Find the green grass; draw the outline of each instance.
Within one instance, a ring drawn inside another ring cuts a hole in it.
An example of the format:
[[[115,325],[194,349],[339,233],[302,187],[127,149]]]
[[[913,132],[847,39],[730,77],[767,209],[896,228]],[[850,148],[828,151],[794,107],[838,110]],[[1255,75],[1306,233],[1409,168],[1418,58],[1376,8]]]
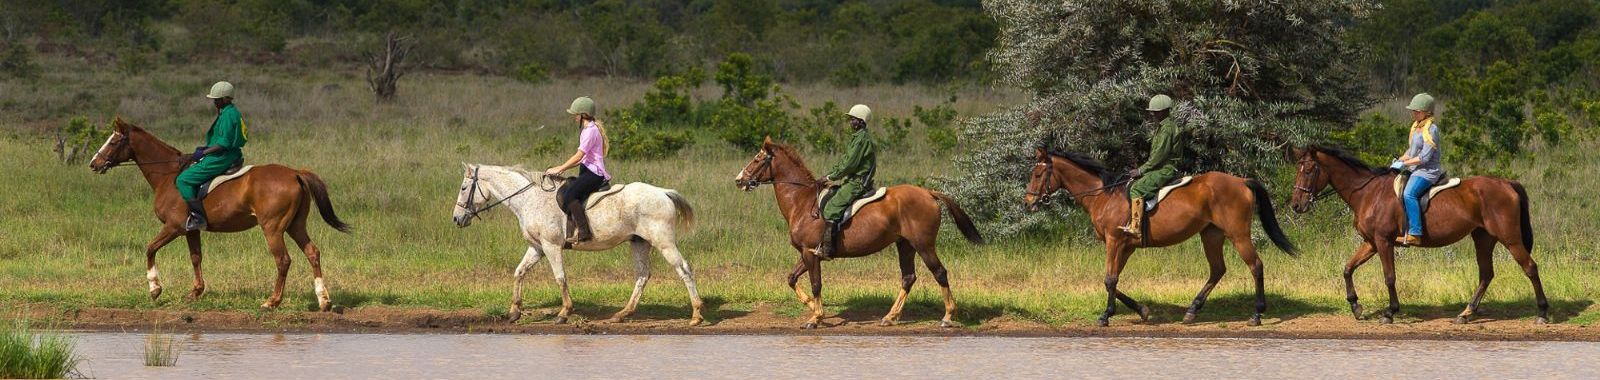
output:
[[[144,365],[149,366],[166,367],[175,366],[179,357],[178,346],[174,337],[161,331],[159,326],[154,326],[147,334],[145,344],[143,348]]]
[[[0,378],[21,378],[32,379],[63,378],[76,375],[76,367],[82,360],[74,352],[74,342],[71,337],[59,333],[49,332],[37,332],[31,329],[26,321],[0,321]]]
[[[196,68],[126,77],[66,61],[52,66],[45,79],[31,84],[8,83],[0,103],[19,112],[0,114],[0,174],[0,231],[0,303],[35,303],[67,308],[95,307],[190,310],[255,310],[269,293],[275,269],[259,232],[204,235],[207,296],[195,302],[181,300],[193,276],[183,242],[172,243],[157,256],[167,294],[155,302],[146,297],[144,246],[158,229],[150,210],[151,190],[132,167],[94,176],[85,166],[54,163],[47,135],[37,131],[81,113],[101,122],[118,113],[181,148],[196,146],[209,115],[201,93],[213,78],[228,77],[240,86],[239,105],[251,130],[246,160],[312,169],[328,182],[335,208],[357,231],[342,235],[311,219],[334,303],[348,307],[388,306],[480,311],[503,316],[510,300],[511,273],[525,249],[510,213],[495,211],[468,229],[458,229],[449,221],[463,162],[549,167],[567,154],[528,149],[549,138],[575,145],[576,131],[562,111],[574,95],[595,95],[607,108],[640,98],[648,84],[616,80],[558,81],[540,86],[471,75],[408,75],[394,104],[373,104],[357,73],[246,67],[224,76],[221,68]],[[748,194],[735,189],[731,180],[752,155],[703,136],[693,146],[665,160],[609,162],[619,181],[642,181],[681,191],[697,209],[698,229],[679,243],[716,320],[743,315],[763,301],[788,316],[800,309],[783,280],[796,258],[769,187]],[[970,246],[947,227],[938,253],[949,269],[963,324],[974,325],[1000,316],[1060,325],[1089,323],[1103,306],[1103,250],[1075,211],[1051,235],[998,239],[988,246]],[[1600,316],[1596,306],[1600,205],[1592,196],[1600,182],[1600,154],[1590,145],[1535,151],[1536,157],[1514,165],[1533,197],[1538,259],[1556,322],[1591,323]],[[1293,259],[1262,243],[1272,317],[1345,313],[1341,268],[1356,244],[1346,208],[1337,202],[1322,202],[1310,217],[1287,214],[1288,186],[1274,188],[1284,226],[1305,253]],[[1478,278],[1470,243],[1442,249],[1404,250],[1398,255],[1399,291],[1406,314],[1428,318],[1450,317],[1464,307]],[[1163,321],[1177,320],[1208,274],[1198,240],[1177,246],[1136,252],[1121,279],[1121,289],[1149,305]],[[900,278],[893,252],[860,259],[838,260],[824,265],[825,303],[834,311],[869,320],[886,313]],[[623,248],[567,255],[567,271],[579,313],[598,318],[622,308],[633,283],[630,255]],[[825,86],[789,86],[803,106],[827,101],[872,103],[880,117],[909,117],[912,105],[933,105],[946,95],[921,87],[829,88]],[[886,185],[955,174],[951,157],[929,156],[920,129],[906,147],[880,155],[879,183]],[[1500,318],[1532,318],[1534,309],[1527,280],[1502,249],[1494,258],[1496,278],[1485,300],[1484,314]],[[1241,322],[1249,315],[1251,290],[1245,268],[1229,248],[1228,271],[1200,319]],[[688,303],[679,279],[655,256],[653,277],[640,309],[644,315],[687,319]],[[316,310],[310,273],[302,255],[291,248],[293,262],[284,309],[291,312]],[[908,321],[937,319],[942,308],[936,285],[919,263],[920,278],[904,314]],[[1018,100],[1010,91],[968,89],[957,108],[971,116]],[[560,301],[543,262],[526,279],[528,307],[552,307]],[[1376,259],[1357,273],[1357,285],[1369,312],[1386,302]],[[832,163],[833,157],[810,155],[813,170]]]

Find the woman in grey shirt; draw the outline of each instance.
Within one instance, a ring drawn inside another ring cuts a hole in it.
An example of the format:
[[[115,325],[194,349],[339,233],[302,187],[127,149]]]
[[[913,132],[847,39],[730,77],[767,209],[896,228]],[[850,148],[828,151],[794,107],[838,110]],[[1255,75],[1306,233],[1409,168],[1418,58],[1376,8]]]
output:
[[[1390,166],[1397,168],[1410,166],[1412,173],[1403,190],[1403,201],[1408,223],[1408,229],[1404,236],[1397,238],[1396,242],[1403,246],[1420,245],[1423,225],[1420,199],[1440,178],[1443,174],[1440,161],[1441,154],[1436,143],[1439,139],[1439,128],[1433,117],[1433,108],[1434,98],[1426,93],[1415,95],[1406,109],[1412,111],[1413,121],[1409,134],[1409,146],[1407,151]]]

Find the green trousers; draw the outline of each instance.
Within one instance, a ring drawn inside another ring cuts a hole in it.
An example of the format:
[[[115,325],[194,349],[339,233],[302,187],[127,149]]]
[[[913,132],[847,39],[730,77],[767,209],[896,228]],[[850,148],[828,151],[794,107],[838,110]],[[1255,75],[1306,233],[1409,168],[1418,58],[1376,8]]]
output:
[[[822,209],[822,215],[824,219],[836,222],[840,221],[853,202],[862,196],[865,189],[859,181],[846,181],[836,189],[833,196],[827,200]]]
[[[1131,198],[1142,198],[1148,200],[1156,195],[1160,188],[1170,183],[1179,177],[1178,171],[1173,166],[1166,166],[1155,169],[1143,174],[1143,176],[1132,182],[1129,187],[1129,194]]]
[[[180,194],[185,201],[195,200],[198,196],[198,188],[223,173],[243,157],[230,157],[226,155],[220,154],[205,157],[200,161],[186,169],[178,175],[175,182]]]

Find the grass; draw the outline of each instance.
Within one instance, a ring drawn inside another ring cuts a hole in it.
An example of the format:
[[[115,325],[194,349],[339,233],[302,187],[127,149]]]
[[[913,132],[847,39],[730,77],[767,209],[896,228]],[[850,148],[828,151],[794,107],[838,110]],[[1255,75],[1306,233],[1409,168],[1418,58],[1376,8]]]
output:
[[[557,81],[539,86],[474,75],[423,73],[403,79],[396,103],[374,105],[357,72],[307,71],[268,67],[185,67],[130,78],[72,60],[51,63],[43,81],[5,84],[0,117],[0,168],[7,180],[0,184],[0,252],[0,302],[139,309],[254,310],[268,295],[275,269],[259,232],[204,235],[208,295],[194,303],[180,299],[192,277],[182,241],[169,246],[156,257],[168,293],[154,302],[146,294],[143,248],[158,228],[150,212],[151,189],[132,168],[95,176],[82,164],[67,166],[53,161],[44,129],[79,113],[101,122],[118,113],[181,148],[197,145],[209,115],[202,93],[213,79],[228,78],[240,87],[239,105],[251,130],[246,160],[313,169],[326,180],[339,215],[356,226],[356,234],[339,234],[312,219],[334,303],[348,307],[388,306],[480,311],[503,316],[510,300],[511,272],[525,248],[509,212],[492,212],[470,228],[458,229],[449,221],[464,162],[550,166],[567,153],[529,149],[548,139],[572,146],[576,134],[562,110],[574,95],[593,95],[607,108],[640,98],[647,83],[622,80]],[[780,313],[800,310],[782,280],[796,259],[769,187],[743,194],[729,181],[753,155],[704,136],[691,147],[665,160],[609,162],[620,181],[642,181],[681,191],[698,210],[698,230],[680,242],[715,321],[772,302]],[[938,253],[950,270],[963,324],[975,325],[1000,316],[1058,324],[1088,324],[1103,306],[1103,250],[1085,227],[1081,213],[1070,213],[1055,235],[996,239],[987,246],[971,246],[947,229]],[[1600,270],[1600,204],[1592,196],[1600,181],[1596,144],[1536,151],[1536,157],[1514,165],[1531,194],[1539,245],[1536,252],[1556,322],[1588,324],[1600,317],[1594,302],[1600,287],[1591,277]],[[1276,186],[1281,221],[1304,253],[1295,259],[1263,246],[1271,316],[1288,317],[1346,312],[1340,269],[1356,245],[1348,211],[1339,202],[1322,202],[1311,216],[1288,215],[1288,186]],[[1478,277],[1470,243],[1434,250],[1403,250],[1398,256],[1399,290],[1406,314],[1430,318],[1451,316],[1465,305]],[[1121,279],[1121,289],[1150,305],[1162,320],[1176,320],[1206,278],[1206,263],[1197,240],[1176,247],[1136,252]],[[827,263],[825,301],[833,312],[875,317],[887,311],[899,279],[896,260],[889,254]],[[630,255],[623,248],[567,256],[566,268],[580,315],[602,316],[622,308],[633,283]],[[885,86],[844,89],[804,84],[785,88],[807,107],[826,101],[872,103],[879,117],[909,117],[912,105],[935,105],[948,95],[929,88]],[[950,157],[929,155],[920,129],[906,147],[880,155],[879,183],[886,185],[955,174]],[[1486,297],[1484,312],[1494,317],[1530,319],[1535,311],[1527,281],[1503,250],[1494,257],[1497,279]],[[1201,320],[1241,321],[1249,314],[1251,290],[1244,266],[1229,252],[1229,272],[1213,294]],[[681,284],[658,256],[641,314],[686,319],[689,309]],[[310,275],[302,256],[291,248],[294,263],[284,306],[289,312],[316,310]],[[909,321],[937,319],[942,306],[930,275],[922,274],[904,314]],[[966,89],[957,108],[966,116],[1020,101],[1012,91]],[[529,307],[553,307],[560,299],[543,264],[526,281]],[[1386,300],[1376,260],[1357,273],[1357,287],[1370,311]],[[809,156],[814,171],[832,163],[835,157]]]
[[[162,333],[158,325],[152,328],[147,335],[144,350],[144,366],[165,367],[175,366],[179,358],[178,346],[173,336],[169,334]]]
[[[82,361],[74,352],[74,342],[71,337],[59,333],[47,332],[37,332],[31,329],[25,320],[15,322],[0,322],[0,378],[40,379],[63,378],[76,375],[76,367]]]

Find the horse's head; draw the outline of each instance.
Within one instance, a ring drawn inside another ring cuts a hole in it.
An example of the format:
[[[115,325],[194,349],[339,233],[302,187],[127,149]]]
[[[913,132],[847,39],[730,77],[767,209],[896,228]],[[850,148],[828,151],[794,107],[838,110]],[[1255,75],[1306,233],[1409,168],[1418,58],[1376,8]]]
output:
[[[483,187],[481,182],[483,178],[480,173],[481,167],[477,165],[463,163],[464,171],[463,178],[453,212],[453,220],[460,228],[468,227],[471,223],[483,210],[484,205],[493,202],[489,194]]]
[[[134,155],[130,137],[136,128],[117,117],[112,121],[113,131],[104,144],[96,152],[90,162],[90,169],[99,174],[103,174],[111,168],[133,159]]]
[[[1026,211],[1037,211],[1041,205],[1048,202],[1052,194],[1061,189],[1062,185],[1060,179],[1054,172],[1053,158],[1044,148],[1037,148],[1035,161],[1032,167],[1029,181],[1024,196],[1024,206]]]
[[[1291,209],[1297,213],[1307,213],[1311,210],[1319,192],[1330,185],[1331,179],[1328,173],[1323,167],[1319,157],[1322,153],[1315,146],[1302,149],[1296,149],[1294,155],[1297,160],[1297,172],[1295,180],[1294,191],[1291,198]]]
[[[763,143],[762,147],[745,167],[739,172],[734,181],[738,188],[745,191],[751,191],[761,184],[775,182],[775,176],[773,168],[774,152],[774,144],[769,137]]]

